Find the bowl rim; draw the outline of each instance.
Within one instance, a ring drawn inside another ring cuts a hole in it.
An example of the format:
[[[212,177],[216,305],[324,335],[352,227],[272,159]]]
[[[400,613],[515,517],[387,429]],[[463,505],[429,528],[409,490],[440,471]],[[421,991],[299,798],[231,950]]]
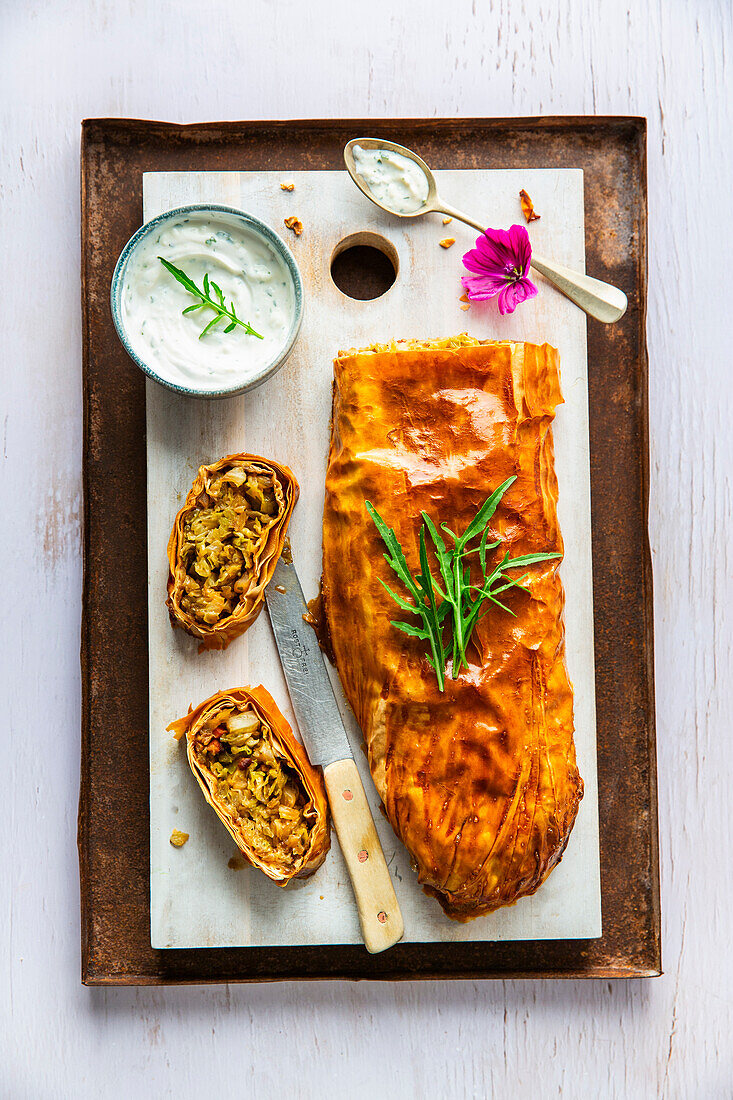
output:
[[[211,203],[196,203],[177,207],[159,214],[143,223],[125,244],[115,265],[110,286],[110,304],[113,322],[119,338],[128,355],[144,374],[167,389],[186,396],[205,398],[214,398],[239,395],[256,389],[281,368],[290,354],[298,336],[302,321],[304,297],[303,280],[295,258],[285,242],[269,225],[256,216],[244,210],[226,205]],[[139,356],[130,344],[121,314],[120,301],[127,261],[139,242],[157,226],[177,216],[206,211],[233,215],[266,240],[286,264],[293,282],[294,296],[294,314],[286,341],[277,357],[249,381],[217,390],[204,390],[178,384],[163,378]]]

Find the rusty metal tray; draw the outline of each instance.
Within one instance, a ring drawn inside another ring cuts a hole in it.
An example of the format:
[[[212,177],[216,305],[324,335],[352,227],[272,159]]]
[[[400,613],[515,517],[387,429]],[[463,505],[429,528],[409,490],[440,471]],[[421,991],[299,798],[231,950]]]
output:
[[[87,120],[82,129],[82,273],[84,424],[84,585],[81,653],[83,704],[78,838],[81,888],[82,981],[93,986],[315,978],[390,979],[453,977],[649,977],[661,973],[656,766],[654,713],[652,576],[647,534],[648,470],[647,350],[645,336],[647,260],[646,120],[621,117],[549,117],[516,119],[378,120],[240,122],[187,125],[120,119]],[[381,955],[369,956],[362,945],[154,951],[149,938],[145,381],[117,340],[109,309],[109,283],[119,251],[141,221],[143,171],[336,169],[342,166],[341,151],[347,138],[364,131],[415,146],[435,168],[575,167],[584,169],[587,270],[624,288],[631,304],[623,320],[610,328],[589,320],[588,335],[596,679],[603,936],[599,940],[401,944]]]

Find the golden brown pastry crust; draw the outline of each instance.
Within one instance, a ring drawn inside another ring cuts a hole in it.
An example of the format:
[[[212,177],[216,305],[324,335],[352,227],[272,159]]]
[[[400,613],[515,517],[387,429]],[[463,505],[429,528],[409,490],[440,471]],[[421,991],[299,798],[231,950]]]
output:
[[[478,625],[469,654],[470,669],[440,692],[421,643],[397,631],[388,620],[403,617],[378,581],[396,582],[384,559],[384,547],[363,505],[369,499],[397,534],[412,568],[417,567],[420,510],[462,532],[490,492],[507,478],[516,475],[491,524],[492,539],[500,537],[512,555],[563,550],[556,512],[557,492],[551,425],[560,394],[557,351],[548,345],[483,343],[459,336],[451,340],[391,345],[340,354],[335,363],[334,401],[324,515],[323,610],[339,674],[365,738],[372,775],[392,825],[416,862],[420,881],[452,918],[463,920],[489,912],[534,892],[563,855],[584,789],[574,758],[572,691],[564,662],[564,595],[555,559],[530,568],[529,595],[515,590],[510,601],[517,618],[493,609]]]
[[[215,464],[201,466],[183,505],[175,519],[167,550],[169,569],[167,604],[173,626],[179,625],[188,633],[200,639],[205,649],[224,649],[235,638],[245,632],[258,616],[262,608],[265,588],[271,578],[283,548],[291,515],[299,494],[299,486],[294,474],[289,468],[257,455],[240,453],[224,457]],[[232,466],[240,467],[248,473],[271,473],[275,475],[282,494],[282,504],[275,523],[271,526],[257,555],[248,585],[233,614],[211,626],[204,624],[185,611],[181,605],[186,570],[181,560],[180,551],[186,517],[196,508],[198,499],[216,477]]]
[[[188,763],[205,797],[246,859],[279,885],[284,886],[294,878],[309,877],[322,864],[330,847],[330,820],[327,798],[322,773],[311,764],[302,745],[296,740],[289,725],[271,696],[263,686],[237,688],[219,692],[201,703],[184,717],[173,722],[167,728],[179,739],[186,735]],[[308,799],[305,815],[310,824],[310,839],[307,854],[289,867],[283,867],[281,859],[274,861],[257,854],[247,842],[226,809],[216,798],[213,778],[210,772],[202,767],[194,751],[196,733],[228,703],[236,709],[249,705],[269,728],[276,751],[290,768],[296,772]]]

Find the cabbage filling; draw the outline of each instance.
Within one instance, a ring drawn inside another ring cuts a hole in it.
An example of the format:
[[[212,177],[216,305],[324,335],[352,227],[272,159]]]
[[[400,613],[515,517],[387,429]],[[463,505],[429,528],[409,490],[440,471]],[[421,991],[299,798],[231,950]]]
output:
[[[248,472],[240,467],[231,467],[217,478],[199,495],[195,507],[184,520],[179,558],[185,570],[180,606],[190,616],[202,624],[212,626],[233,614],[250,583],[256,559],[284,506],[282,488],[274,473],[266,471]]]
[[[261,858],[276,858],[288,864],[307,854],[311,830],[304,814],[308,800],[298,775],[274,750],[271,731],[252,709],[236,710],[230,708],[214,714],[194,737],[194,752],[199,765],[209,779],[211,793],[219,806],[225,810],[249,847]]]

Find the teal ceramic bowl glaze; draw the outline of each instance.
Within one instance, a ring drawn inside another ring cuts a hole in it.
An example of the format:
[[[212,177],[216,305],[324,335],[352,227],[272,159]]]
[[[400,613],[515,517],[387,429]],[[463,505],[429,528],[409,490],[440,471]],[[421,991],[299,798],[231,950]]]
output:
[[[168,211],[148,221],[131,237],[120,254],[112,277],[110,299],[112,316],[119,337],[129,356],[148,377],[172,391],[192,397],[217,398],[241,394],[252,390],[263,384],[281,368],[290,354],[296,341],[302,321],[304,296],[302,277],[291,251],[270,226],[248,213],[228,206],[212,204],[193,204]],[[210,214],[214,225],[218,215],[225,215],[240,222],[242,227],[266,243],[282,262],[292,282],[293,316],[285,341],[272,358],[244,381],[240,380],[230,386],[218,389],[198,388],[194,385],[183,385],[161,376],[132,346],[126,330],[123,316],[122,299],[128,262],[140,242],[176,219],[193,214]]]

